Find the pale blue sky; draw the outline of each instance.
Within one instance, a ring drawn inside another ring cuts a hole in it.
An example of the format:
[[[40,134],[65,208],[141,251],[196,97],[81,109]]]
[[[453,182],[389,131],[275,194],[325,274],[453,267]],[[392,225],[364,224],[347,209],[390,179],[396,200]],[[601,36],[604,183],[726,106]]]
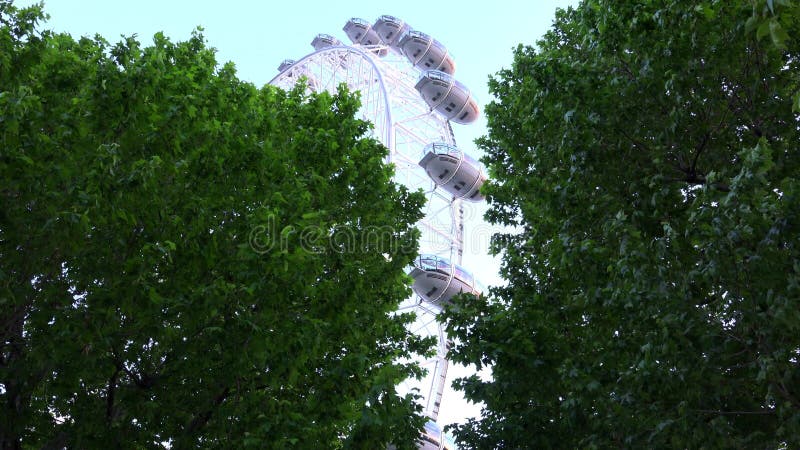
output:
[[[577,0],[506,0],[463,2],[419,0],[409,0],[393,2],[369,2],[350,0],[261,1],[239,0],[216,1],[160,0],[119,1],[115,0],[45,0],[45,11],[52,16],[46,27],[59,31],[65,31],[75,36],[100,34],[113,43],[121,36],[136,34],[141,42],[148,44],[155,32],[161,31],[174,40],[186,40],[195,26],[202,26],[209,44],[217,49],[219,62],[234,61],[240,78],[261,86],[277,74],[277,66],[284,59],[298,59],[311,52],[310,42],[317,33],[329,33],[349,43],[341,28],[350,17],[360,17],[371,22],[384,13],[404,19],[414,28],[431,35],[444,44],[455,58],[457,66],[456,77],[470,89],[482,105],[490,100],[486,84],[489,75],[511,65],[513,48],[519,43],[533,44],[550,26],[556,8],[576,4]],[[469,151],[473,139],[485,133],[485,118],[467,126],[454,125],[457,142]],[[19,6],[36,2],[26,0],[18,2]]]
[[[154,33],[162,31],[173,40],[186,40],[195,27],[202,26],[209,45],[218,49],[218,62],[234,61],[240,78],[261,86],[273,78],[281,61],[285,59],[299,59],[312,51],[310,43],[317,33],[331,34],[349,44],[342,28],[350,17],[359,17],[371,22],[385,13],[403,19],[415,29],[427,33],[441,42],[455,58],[457,67],[455,76],[473,92],[481,106],[491,100],[487,86],[488,76],[512,65],[512,49],[519,43],[534,44],[551,25],[556,8],[578,4],[578,0],[507,0],[456,2],[409,0],[393,2],[369,2],[350,0],[261,1],[235,0],[219,1],[189,0],[45,0],[45,12],[52,16],[43,28],[67,32],[75,36],[100,34],[111,42],[120,41],[120,35],[136,35],[144,45],[150,44]],[[467,218],[465,264],[472,257],[471,267],[486,285],[499,284],[499,279],[492,269],[497,267],[497,260],[486,255],[491,229],[485,225],[475,225],[484,209],[465,204]],[[477,415],[477,407],[466,403],[459,394],[447,389],[443,400],[439,423],[445,424]],[[486,120],[482,117],[471,125],[452,124],[458,145],[476,157],[481,156],[471,141],[486,133]],[[448,379],[464,374],[465,369],[454,367],[449,374]],[[20,6],[38,2],[16,0]]]

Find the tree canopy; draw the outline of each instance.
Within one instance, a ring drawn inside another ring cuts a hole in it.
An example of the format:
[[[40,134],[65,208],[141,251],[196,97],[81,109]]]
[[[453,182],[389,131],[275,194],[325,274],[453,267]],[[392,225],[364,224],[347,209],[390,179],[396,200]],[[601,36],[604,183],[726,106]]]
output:
[[[491,368],[491,380],[472,377],[456,382],[468,399],[485,404],[480,418],[455,428],[459,443],[469,448],[629,447],[648,448],[775,448],[800,446],[800,83],[800,5],[786,0],[657,0],[639,1],[583,0],[577,8],[558,11],[553,27],[536,46],[520,46],[514,53],[514,65],[491,78],[490,89],[497,99],[486,108],[490,134],[479,140],[492,178],[485,190],[491,206],[486,218],[511,230],[494,237],[492,250],[502,255],[502,274],[508,285],[492,288],[492,297],[459,301],[444,317],[455,343],[450,355],[455,361]]]
[[[383,161],[388,150],[366,134],[370,124],[354,118],[360,102],[355,94],[305,94],[302,86],[288,93],[269,86],[259,89],[237,78],[232,63],[220,66],[198,30],[188,41],[174,43],[159,33],[147,47],[131,37],[112,45],[100,37],[79,39],[39,29],[44,15],[39,7],[21,8],[0,0],[0,388],[0,448],[183,448],[187,447],[328,448],[378,448],[394,441],[398,448],[412,448],[424,421],[411,397],[397,395],[395,384],[420,370],[416,365],[396,363],[427,351],[430,343],[410,335],[405,326],[410,317],[392,313],[411,292],[405,270],[416,253],[416,223],[424,197],[392,183],[392,168]]]

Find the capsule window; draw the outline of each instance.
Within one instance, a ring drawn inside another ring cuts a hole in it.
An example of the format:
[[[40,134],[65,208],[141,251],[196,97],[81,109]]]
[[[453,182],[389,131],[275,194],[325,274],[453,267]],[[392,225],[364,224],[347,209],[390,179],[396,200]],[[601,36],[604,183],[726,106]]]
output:
[[[453,110],[456,106],[455,104],[451,102],[445,109],[448,112],[452,112]]]
[[[463,113],[459,118],[459,120],[463,120],[468,116],[469,112],[470,111],[467,111]]]
[[[412,56],[416,58],[417,56],[418,58],[419,54],[423,51],[422,50],[418,48],[413,54]]]
[[[438,177],[440,179],[442,179],[450,173],[450,171],[449,169],[445,169]]]

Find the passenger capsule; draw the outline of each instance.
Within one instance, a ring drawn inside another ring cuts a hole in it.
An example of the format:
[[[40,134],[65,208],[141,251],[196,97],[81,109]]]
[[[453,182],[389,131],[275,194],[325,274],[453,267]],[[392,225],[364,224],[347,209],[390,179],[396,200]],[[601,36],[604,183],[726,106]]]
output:
[[[436,305],[444,305],[449,304],[452,298],[459,293],[471,293],[479,296],[483,289],[470,272],[458,265],[451,263],[448,259],[432,255],[420,255],[416,261],[410,275],[414,280],[412,288],[423,300]]]
[[[356,18],[352,18],[347,22],[343,28],[343,30],[354,44],[359,44],[367,46],[373,46],[380,45],[381,47],[375,51],[380,56],[384,56],[388,53],[388,49],[384,46],[376,31],[372,29],[372,25],[368,22],[362,19]]]
[[[413,65],[422,70],[439,70],[451,75],[455,72],[455,63],[452,57],[448,53],[447,49],[438,41],[426,34],[415,30],[410,30],[402,36],[398,45],[401,50]]]
[[[443,143],[431,143],[424,148],[424,157],[419,161],[419,165],[424,168],[430,178],[439,186],[443,188],[455,197],[477,202],[485,199],[480,193],[480,188],[486,179],[479,163],[461,150],[454,146]]]
[[[425,73],[414,86],[422,97],[431,108],[436,110],[450,120],[457,123],[464,124],[473,122],[479,115],[479,108],[477,102],[473,99],[469,90],[461,83],[448,74],[437,70],[432,70]]]
[[[373,45],[377,45],[382,43],[377,33],[372,28],[371,24],[365,20],[358,18],[352,18],[344,25],[343,30],[354,44]]]
[[[424,426],[424,430],[420,438],[419,443],[417,448],[420,450],[455,450],[456,448],[455,443],[451,436],[445,433],[437,423],[429,420]]]
[[[376,21],[372,28],[383,42],[393,48],[397,48],[400,41],[404,34],[408,32],[410,29],[409,25],[402,20],[389,15],[381,15]]]
[[[286,59],[282,61],[282,62],[278,67],[278,71],[281,72],[285,71],[287,69],[293,65],[294,65],[296,61],[291,59]]]
[[[341,41],[334,37],[330,35],[326,34],[318,34],[311,42],[312,47],[317,51],[327,47],[336,46],[342,45]]]

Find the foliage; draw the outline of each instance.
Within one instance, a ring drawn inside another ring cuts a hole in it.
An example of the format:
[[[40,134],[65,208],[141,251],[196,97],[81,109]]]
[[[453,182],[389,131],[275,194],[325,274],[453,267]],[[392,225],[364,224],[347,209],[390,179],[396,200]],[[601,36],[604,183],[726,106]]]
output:
[[[199,31],[186,42],[174,43],[157,33],[152,46],[143,47],[132,37],[112,46],[100,37],[79,39],[38,29],[43,16],[39,6],[19,10],[7,1],[0,2],[0,247],[0,448],[183,448],[187,447],[328,448],[377,448],[391,441],[411,449],[424,421],[410,396],[398,396],[394,385],[420,368],[394,362],[427,351],[429,343],[409,335],[404,326],[411,318],[392,313],[411,290],[404,269],[416,254],[416,223],[424,198],[391,182],[392,170],[384,161],[387,149],[365,135],[370,125],[354,118],[360,102],[354,93],[307,95],[301,87],[286,93],[270,86],[259,89],[236,78],[233,64],[219,66]],[[327,238],[335,231],[348,232],[361,247],[343,248]],[[394,230],[378,239],[358,239],[374,229]]]
[[[558,12],[553,27],[535,47],[517,47],[513,67],[499,72],[489,83],[496,100],[486,108],[490,134],[479,141],[492,177],[487,189],[490,222],[509,226],[511,231],[494,236],[493,251],[502,254],[502,270],[507,286],[492,288],[493,298],[460,302],[444,315],[455,342],[453,360],[492,369],[491,381],[473,377],[456,381],[468,399],[484,404],[481,418],[455,428],[459,443],[470,448],[627,447],[650,448],[771,448],[800,446],[800,153],[800,6],[787,0],[655,0],[639,1],[585,0],[576,8]]]

